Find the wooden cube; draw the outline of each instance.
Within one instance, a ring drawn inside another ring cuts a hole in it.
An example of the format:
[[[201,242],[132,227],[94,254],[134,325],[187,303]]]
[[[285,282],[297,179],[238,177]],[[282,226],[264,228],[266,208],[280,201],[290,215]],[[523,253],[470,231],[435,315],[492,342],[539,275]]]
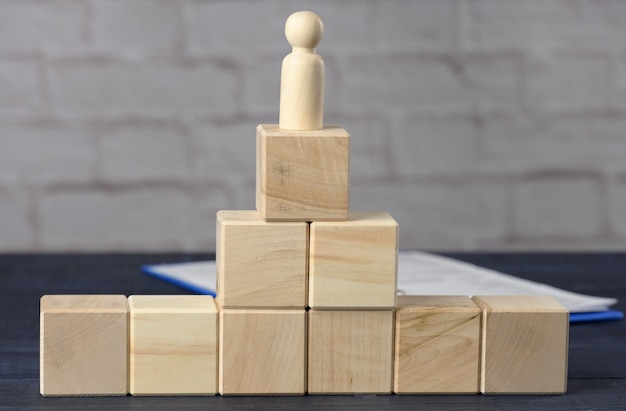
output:
[[[217,391],[217,333],[218,311],[213,297],[192,295],[163,296],[134,295],[129,297],[130,317],[130,361],[129,376],[130,394],[135,395],[214,395]]]
[[[353,308],[360,307],[383,308],[393,308],[396,302],[397,284],[398,223],[387,212],[359,212],[351,211],[348,222],[313,222],[310,227],[309,276],[309,305],[313,308]]]
[[[217,276],[217,301],[220,306],[226,308],[245,308],[292,307],[305,308],[307,304],[307,280],[308,222],[289,222],[275,223],[263,221],[256,211],[218,211],[217,216],[217,239],[216,254]]]
[[[349,164],[350,136],[345,129],[337,126],[327,126],[320,130],[308,131],[281,130],[277,125],[258,125],[257,130],[257,166],[256,205],[263,219],[270,221],[300,221],[343,220],[347,218],[349,203]]]
[[[467,296],[399,296],[396,312],[394,368],[394,392],[398,394],[448,394],[477,393],[479,388],[480,328],[481,311]]]
[[[393,310],[319,310],[311,309],[308,313],[308,393],[313,394],[343,394],[370,393],[387,394],[391,392],[393,368]]]
[[[219,376],[219,392],[223,395],[301,395],[305,394],[306,346],[306,310],[224,309],[220,313]]]
[[[123,295],[44,295],[40,301],[40,393],[45,396],[92,395],[126,395],[128,391],[127,377],[128,355],[128,307],[127,298]]]
[[[550,296],[474,296],[473,301],[483,310],[482,337],[481,391],[486,394],[565,394],[567,383],[569,313],[562,305]]]

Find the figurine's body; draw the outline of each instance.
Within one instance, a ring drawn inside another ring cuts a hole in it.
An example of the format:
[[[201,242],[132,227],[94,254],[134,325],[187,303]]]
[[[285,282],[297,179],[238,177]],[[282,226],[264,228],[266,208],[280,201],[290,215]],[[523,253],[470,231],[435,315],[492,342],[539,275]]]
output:
[[[281,77],[279,128],[289,130],[318,130],[323,128],[324,94],[324,63],[322,58],[315,52],[315,48],[321,39],[323,32],[323,25],[319,16],[312,12],[303,11],[292,14],[287,20],[285,28],[285,35],[292,48],[292,52],[283,59]]]

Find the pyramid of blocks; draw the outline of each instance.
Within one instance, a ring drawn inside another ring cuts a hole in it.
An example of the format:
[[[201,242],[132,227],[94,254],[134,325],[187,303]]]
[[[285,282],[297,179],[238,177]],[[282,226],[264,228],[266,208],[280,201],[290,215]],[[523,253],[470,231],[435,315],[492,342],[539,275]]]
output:
[[[216,235],[217,299],[207,296],[43,296],[41,302],[41,395],[285,395],[373,393],[384,394],[527,393],[552,394],[565,392],[567,377],[568,312],[550,297],[446,296],[397,296],[398,223],[385,211],[352,211],[349,206],[350,166],[350,135],[343,127],[323,124],[324,64],[315,49],[324,32],[321,20],[314,12],[297,12],[287,19],[285,34],[293,50],[282,63],[279,124],[262,124],[256,128],[256,210],[224,210],[217,212]]]
[[[261,124],[256,129],[256,211],[219,211],[217,217],[217,302],[220,307],[219,392],[223,394],[294,394],[313,393],[390,392],[392,377],[393,311],[396,303],[398,224],[387,212],[361,212],[349,210],[349,192],[350,134],[340,126],[323,126],[324,67],[322,59],[314,50],[322,35],[322,22],[316,14],[302,11],[287,19],[285,34],[294,51],[282,61],[279,125]]]

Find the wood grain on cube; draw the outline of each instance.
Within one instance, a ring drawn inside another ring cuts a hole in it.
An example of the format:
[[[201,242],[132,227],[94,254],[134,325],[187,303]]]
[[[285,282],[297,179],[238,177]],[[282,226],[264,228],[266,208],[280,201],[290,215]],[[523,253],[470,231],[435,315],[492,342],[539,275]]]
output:
[[[40,391],[43,396],[90,395],[124,395],[128,393],[127,377],[128,355],[128,313],[127,298],[122,295],[44,295],[40,302]]]
[[[216,253],[217,275],[217,302],[224,308],[235,308],[255,307],[259,308],[278,307],[294,307],[305,308],[307,304],[307,286],[308,222],[291,222],[273,223],[262,220],[257,211],[218,211],[217,216],[217,240]]]
[[[399,394],[443,394],[478,393],[480,353],[479,349],[480,335],[480,317],[481,311],[467,296],[399,296],[396,313],[394,368],[394,391]]]
[[[308,313],[308,392],[312,394],[321,394],[390,393],[392,388],[393,360],[393,310],[319,310],[311,309]]]
[[[214,395],[217,391],[217,377],[218,311],[213,297],[189,295],[173,296],[150,296],[134,295],[129,297],[130,317],[130,364],[129,373],[130,394],[135,395]]]
[[[484,394],[563,394],[566,390],[567,380],[569,320],[569,312],[553,298],[548,296],[474,296],[473,301],[483,310],[482,341],[481,390]]]
[[[301,221],[346,220],[349,206],[349,188],[350,136],[345,129],[337,126],[327,126],[320,130],[308,131],[283,130],[276,125],[258,125],[257,130],[257,167],[256,206],[263,219],[270,221]]]
[[[350,211],[349,220],[341,222],[313,222],[310,227],[309,284],[309,305],[314,308],[337,308],[360,307],[393,308],[396,302],[397,286],[398,223],[386,212],[362,212]]]
[[[224,309],[220,311],[219,378],[219,392],[223,395],[301,395],[305,394],[306,346],[306,310]]]

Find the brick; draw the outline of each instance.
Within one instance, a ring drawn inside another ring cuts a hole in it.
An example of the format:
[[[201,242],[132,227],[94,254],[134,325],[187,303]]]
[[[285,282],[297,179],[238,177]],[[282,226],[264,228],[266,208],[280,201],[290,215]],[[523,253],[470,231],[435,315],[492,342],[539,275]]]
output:
[[[604,59],[597,56],[554,55],[540,61],[531,61],[526,69],[526,78],[528,98],[528,104],[531,110],[539,112],[550,111],[604,109],[610,108],[612,88],[610,81],[612,69],[609,59]]]
[[[378,2],[376,11],[375,28],[377,36],[377,46],[381,49],[397,49],[403,51],[417,49],[428,49],[437,51],[450,50],[455,44],[455,33],[457,22],[454,3],[449,1],[441,1],[433,0],[416,2],[408,0],[402,1],[392,1]]]
[[[34,223],[31,216],[32,201],[24,190],[13,188],[0,188],[0,224],[3,234],[0,238],[0,249],[5,252],[10,251],[31,251],[35,249]]]
[[[387,212],[364,212],[350,211],[347,221],[336,221],[332,222],[314,221],[310,225],[309,270],[309,306],[313,308],[394,308],[396,303],[397,281],[398,224]]]
[[[387,394],[391,392],[393,368],[393,310],[320,310],[310,309],[308,315],[308,394],[343,394],[370,393]]]
[[[590,2],[582,0],[541,1],[535,0],[521,2],[490,0],[481,0],[470,4],[469,21],[469,31],[467,35],[476,46],[485,48],[504,47],[514,47],[537,50],[560,46],[589,47],[618,47],[626,38],[622,28],[625,22],[624,5],[619,1]]]
[[[615,97],[616,105],[622,108],[626,108],[626,58],[622,58],[624,59],[619,60],[617,65],[616,72],[616,88],[617,96]]]
[[[184,180],[189,178],[191,171],[186,132],[179,127],[157,124],[128,124],[123,126],[104,127],[99,133],[99,177],[105,181],[118,183],[123,182],[160,181]]]
[[[464,116],[419,116],[413,115],[405,117],[392,134],[391,145],[393,156],[393,165],[399,175],[403,177],[409,177],[438,174],[453,175],[475,171],[480,160],[480,147],[478,143],[479,131],[475,121],[471,118]]]
[[[609,113],[598,115],[550,116],[541,119],[533,118],[492,118],[485,122],[479,140],[483,150],[483,160],[480,165],[481,169],[495,171],[504,169],[516,172],[544,172],[548,171],[571,172],[611,173],[623,171],[626,157],[626,142],[622,137],[622,131],[626,125],[624,119]]]
[[[88,129],[79,127],[44,121],[26,121],[0,124],[0,146],[6,149],[0,151],[0,173],[3,179],[9,178],[22,183],[88,182],[93,181],[94,175],[93,170],[95,159],[95,153],[93,139]]]
[[[51,2],[43,0],[25,0],[16,2],[8,0],[3,0],[0,6],[0,50],[11,51],[55,51],[70,50],[82,48],[86,40],[85,33],[87,22],[87,12],[85,2],[77,0],[62,0]]]
[[[39,206],[42,249],[49,250],[123,250],[146,251],[181,249],[187,246],[186,236],[190,228],[188,217],[188,197],[178,190],[141,188],[133,187],[131,189],[116,191],[99,190],[90,188],[52,191],[41,197]]]
[[[92,24],[93,36],[93,44],[96,49],[118,53],[122,52],[145,53],[172,53],[181,45],[182,33],[181,2],[174,2],[166,0],[140,0],[132,1],[114,0],[112,1],[96,1],[92,3],[93,20]]]
[[[130,316],[129,347],[129,391],[131,395],[214,395],[217,391],[218,330],[218,309],[212,296],[165,296],[133,295],[128,298]]]
[[[306,376],[306,310],[221,309],[220,313],[219,374],[219,390],[221,395],[303,395],[306,390],[305,384]]]
[[[567,383],[569,327],[569,312],[551,296],[476,296],[471,299],[482,309],[481,364],[481,392],[486,394],[565,394]]]
[[[351,189],[351,200],[355,208],[360,204],[372,209],[387,209],[398,222],[400,227],[416,225],[420,228],[415,230],[399,230],[400,236],[399,244],[401,249],[475,249],[484,241],[492,241],[503,240],[508,233],[508,189],[505,181],[485,181],[458,178],[450,180],[416,182],[406,181],[377,181],[366,183],[353,182]],[[389,198],[395,199],[390,203]]]
[[[307,308],[307,278],[309,239],[309,224],[305,222],[287,222],[273,223],[263,221],[256,210],[231,211],[223,209],[217,213],[217,232],[216,255],[217,277],[217,302],[225,308]]]
[[[40,307],[40,393],[45,396],[110,395],[125,396],[128,392],[127,370],[128,366],[128,304],[125,295],[46,295],[41,298]]]
[[[254,54],[249,58],[243,59],[242,64],[244,107],[247,112],[263,115],[267,113],[271,114],[271,117],[266,117],[264,121],[273,121],[278,122],[281,67],[282,59],[290,52],[289,47],[285,47],[284,54],[272,53],[265,55]]]
[[[64,113],[68,110],[85,114],[105,115],[110,114],[124,115],[139,114],[171,114],[175,113],[202,114],[209,112],[214,115],[230,113],[235,107],[235,79],[233,73],[213,63],[184,64],[180,63],[162,62],[147,64],[136,62],[87,60],[67,61],[57,61],[50,69],[50,78],[51,100],[56,110]]]
[[[519,54],[501,52],[503,53],[481,53],[469,54],[460,59],[460,84],[467,89],[469,103],[474,112],[483,113],[512,113],[517,116],[522,107],[523,101],[522,97],[523,57]]]
[[[373,109],[378,110],[382,107],[412,108],[430,112],[439,111],[467,112],[471,108],[481,111],[514,111],[520,107],[519,92],[519,64],[517,56],[506,54],[479,54],[465,55],[452,59],[443,54],[396,52],[348,56],[343,66],[342,101],[360,109]]]
[[[479,386],[480,343],[481,327],[481,311],[467,296],[399,296],[395,319],[394,390],[395,394],[444,394],[477,393]]]
[[[582,176],[578,177],[575,174],[571,176],[541,176],[521,181],[516,187],[514,193],[515,203],[514,207],[515,235],[521,237],[591,238],[599,234],[602,227],[602,213],[606,200],[603,196],[598,182],[593,179]]]
[[[254,185],[255,171],[255,150],[256,146],[255,139],[255,123],[251,122],[218,123],[210,122],[190,123],[191,133],[191,151],[193,158],[192,164],[194,177],[200,181],[213,181],[217,180],[226,182],[230,185],[234,182],[247,178]],[[276,120],[279,114],[276,110]],[[250,198],[254,198],[253,191]],[[230,205],[225,207],[234,207]]]
[[[366,55],[355,55],[346,57],[343,67],[344,78],[342,86],[342,103],[360,109],[374,109],[378,110],[382,107],[412,107],[446,109],[453,109],[457,110],[467,108],[467,95],[459,81],[453,66],[447,63],[445,59],[434,56],[400,53],[392,55],[370,53]]]
[[[253,1],[237,0],[226,2],[202,1],[191,1],[185,4],[186,37],[189,49],[194,54],[213,53],[217,51],[244,55],[259,50],[288,50],[288,45],[284,37],[284,23],[289,14],[282,10],[275,4],[261,3]]]
[[[621,181],[612,181],[609,185],[609,216],[610,226],[613,233],[621,237],[626,237],[626,182],[623,178]]]
[[[19,59],[10,60],[9,59],[0,60],[0,107],[1,105],[0,113],[9,113],[21,110],[33,110],[38,108],[42,105],[43,99],[41,84],[40,83],[37,62],[33,60]]]

